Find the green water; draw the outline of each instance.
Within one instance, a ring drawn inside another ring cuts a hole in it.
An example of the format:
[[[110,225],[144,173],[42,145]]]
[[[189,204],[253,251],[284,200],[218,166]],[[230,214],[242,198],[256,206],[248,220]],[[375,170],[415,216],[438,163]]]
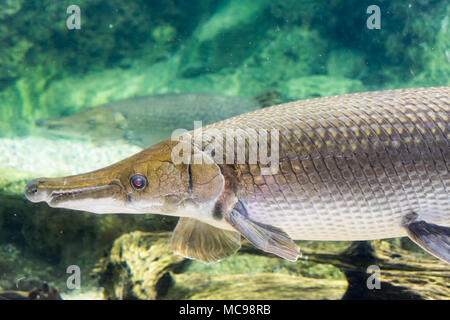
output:
[[[75,1],[80,9],[80,29],[69,30],[66,23],[70,15],[66,11],[71,2],[55,0],[0,0],[0,147],[2,151],[0,170],[0,290],[14,289],[19,278],[25,291],[43,282],[49,283],[68,296],[78,297],[115,281],[104,271],[94,271],[102,258],[108,256],[114,240],[123,234],[138,230],[149,232],[170,231],[177,220],[160,217],[140,217],[102,216],[55,209],[26,202],[21,194],[27,180],[39,174],[69,173],[71,158],[64,158],[64,166],[53,165],[50,160],[58,157],[58,151],[42,163],[32,156],[49,147],[45,139],[28,141],[37,149],[30,154],[16,142],[23,138],[39,136],[34,122],[39,119],[64,117],[103,103],[139,96],[172,93],[203,93],[252,98],[270,91],[278,94],[277,102],[373,90],[450,85],[450,7],[447,0],[425,1],[377,1],[380,11],[380,29],[368,29],[367,22],[371,15],[365,11],[374,1],[231,0],[149,1],[101,0]],[[216,268],[191,262],[170,267],[174,274],[226,275],[277,273],[345,283],[346,276],[340,270],[330,264],[302,261],[300,267],[250,253],[244,253],[219,263]],[[91,160],[91,154],[84,156],[82,152],[97,148],[96,143],[80,141],[71,142],[50,138],[61,145],[61,150],[81,148],[73,162],[81,171],[85,169],[82,164]],[[85,274],[81,290],[66,289],[67,265],[79,265]],[[93,155],[102,166],[111,159],[117,160],[134,149],[125,145],[121,151],[102,159],[103,149]],[[346,288],[341,288],[342,294],[310,296],[316,298],[341,298]],[[190,292],[189,282],[177,282],[181,289]],[[169,292],[168,297],[183,297]]]

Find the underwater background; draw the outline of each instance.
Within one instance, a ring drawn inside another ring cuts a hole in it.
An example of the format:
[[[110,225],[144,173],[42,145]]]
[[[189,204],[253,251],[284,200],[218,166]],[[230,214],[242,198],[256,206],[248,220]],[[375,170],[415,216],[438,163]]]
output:
[[[300,242],[305,259],[294,263],[261,253],[247,243],[236,255],[209,266],[171,253],[169,242],[177,218],[157,216],[103,215],[50,208],[45,204],[32,204],[24,199],[23,190],[27,180],[38,177],[74,174],[100,168],[138,152],[146,145],[133,139],[133,123],[117,127],[117,116],[110,124],[121,133],[117,136],[100,128],[90,116],[81,112],[103,104],[139,96],[165,95],[160,115],[150,115],[154,132],[166,126],[164,112],[177,94],[205,94],[238,98],[234,100],[220,100],[230,112],[239,113],[266,106],[294,100],[374,90],[450,85],[450,6],[447,0],[386,1],[336,0],[258,0],[123,1],[0,0],[0,293],[10,291],[27,292],[46,283],[58,290],[64,299],[389,299],[450,299],[449,267],[417,248],[407,238],[366,242]],[[58,119],[79,114],[67,121],[71,130],[86,133],[83,138],[52,133],[41,126],[45,119]],[[381,290],[371,290],[366,287],[367,267],[376,264],[383,270]],[[81,287],[68,288],[68,267],[76,265],[81,269]],[[367,7],[377,5],[380,9],[380,29],[369,29]],[[71,4],[80,7],[80,29],[68,29],[71,13],[66,11]],[[214,109],[200,108],[199,117],[218,122],[225,116]],[[198,105],[186,103],[172,118],[178,124]]]

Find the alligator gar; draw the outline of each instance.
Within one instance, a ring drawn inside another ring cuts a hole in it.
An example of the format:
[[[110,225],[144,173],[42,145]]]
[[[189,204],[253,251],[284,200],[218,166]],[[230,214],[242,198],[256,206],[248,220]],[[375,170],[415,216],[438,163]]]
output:
[[[170,138],[173,131],[180,128],[192,130],[194,121],[201,121],[204,126],[237,115],[255,110],[278,98],[276,92],[267,92],[252,98],[227,96],[214,94],[185,93],[181,94],[165,94],[130,98],[111,102],[95,107],[91,107],[72,115],[53,119],[40,119],[35,122],[36,126],[42,133],[77,139],[87,139],[97,142],[108,140],[117,140],[121,139],[144,148],[156,143]]]
[[[239,249],[241,235],[262,250],[292,261],[300,257],[300,250],[293,240],[366,240],[407,236],[434,256],[450,263],[449,161],[450,157],[449,138],[450,86],[368,92],[296,101],[250,112],[180,135],[177,139],[163,141],[137,154],[110,166],[90,173],[60,178],[41,178],[30,181],[25,188],[25,197],[34,202],[46,201],[50,206],[101,213],[153,213],[180,217],[171,241],[173,250],[183,256],[207,262],[213,262],[233,254]],[[266,146],[267,154],[278,154],[267,163],[262,157],[252,158],[254,147]],[[266,141],[256,136],[266,131]]]

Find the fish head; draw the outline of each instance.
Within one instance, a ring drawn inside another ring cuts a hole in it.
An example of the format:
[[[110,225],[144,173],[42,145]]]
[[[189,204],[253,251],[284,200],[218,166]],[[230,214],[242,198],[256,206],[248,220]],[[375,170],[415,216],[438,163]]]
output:
[[[58,136],[81,139],[86,139],[94,137],[105,137],[109,139],[113,139],[122,138],[128,127],[128,121],[126,117],[122,112],[111,110],[106,107],[97,107],[93,108],[90,108],[69,116],[51,119],[40,119],[36,120],[35,125],[38,130],[43,130],[48,133]]]
[[[86,211],[96,213],[129,213],[133,214],[152,213],[179,216],[196,216],[205,211],[209,212],[214,200],[218,197],[223,188],[223,178],[216,164],[198,164],[180,163],[172,161],[172,150],[175,143],[171,141],[164,141],[128,158],[107,167],[88,173],[71,176],[52,178],[40,178],[29,181],[24,192],[27,199],[33,202],[45,202],[52,207]]]

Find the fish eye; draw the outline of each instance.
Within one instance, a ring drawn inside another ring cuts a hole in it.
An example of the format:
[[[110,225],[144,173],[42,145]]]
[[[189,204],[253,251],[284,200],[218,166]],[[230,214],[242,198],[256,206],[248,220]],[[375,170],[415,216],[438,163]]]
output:
[[[133,178],[130,179],[131,185],[132,185],[134,189],[139,190],[144,189],[147,183],[146,179],[143,175],[137,174],[131,177]]]

